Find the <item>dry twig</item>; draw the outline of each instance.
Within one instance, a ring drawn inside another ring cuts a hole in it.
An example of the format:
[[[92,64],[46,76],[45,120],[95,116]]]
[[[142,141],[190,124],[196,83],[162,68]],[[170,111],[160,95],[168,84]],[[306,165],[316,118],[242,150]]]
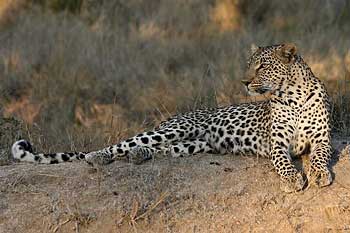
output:
[[[55,233],[64,225],[71,221],[73,219],[68,219],[64,221],[65,222],[60,223],[54,228],[53,233]]]

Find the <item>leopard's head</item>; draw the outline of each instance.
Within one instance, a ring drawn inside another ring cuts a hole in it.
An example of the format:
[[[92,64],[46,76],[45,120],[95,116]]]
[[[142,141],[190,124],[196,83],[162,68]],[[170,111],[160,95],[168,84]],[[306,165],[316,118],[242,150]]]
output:
[[[290,65],[295,61],[296,55],[296,45],[288,43],[287,44],[275,45],[271,46],[261,47],[252,46],[251,52],[252,54],[249,58],[247,63],[247,67],[245,75],[245,79],[241,81],[246,87],[249,94],[254,95],[259,94],[272,93],[279,89],[281,85],[286,79],[288,75]]]

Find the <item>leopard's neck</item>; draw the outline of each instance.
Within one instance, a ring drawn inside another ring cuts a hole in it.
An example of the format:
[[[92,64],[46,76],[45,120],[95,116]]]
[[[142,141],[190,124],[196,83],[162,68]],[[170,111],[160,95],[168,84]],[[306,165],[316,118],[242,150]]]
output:
[[[275,102],[279,104],[283,103],[297,109],[301,108],[305,103],[311,99],[316,92],[326,92],[323,84],[313,73],[310,67],[303,60],[300,56],[297,56],[294,62],[290,65],[286,79],[283,82],[278,90],[271,95],[272,102],[273,103]]]

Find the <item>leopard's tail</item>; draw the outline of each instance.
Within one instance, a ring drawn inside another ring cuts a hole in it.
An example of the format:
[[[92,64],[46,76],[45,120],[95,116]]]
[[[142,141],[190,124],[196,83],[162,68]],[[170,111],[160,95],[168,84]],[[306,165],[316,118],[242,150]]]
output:
[[[69,162],[75,160],[85,160],[85,155],[88,153],[82,152],[57,153],[46,154],[42,153],[34,153],[32,147],[32,146],[28,141],[24,140],[20,140],[15,142],[12,146],[11,151],[14,158],[19,160],[20,161],[36,163],[48,164],[52,164],[65,162]]]

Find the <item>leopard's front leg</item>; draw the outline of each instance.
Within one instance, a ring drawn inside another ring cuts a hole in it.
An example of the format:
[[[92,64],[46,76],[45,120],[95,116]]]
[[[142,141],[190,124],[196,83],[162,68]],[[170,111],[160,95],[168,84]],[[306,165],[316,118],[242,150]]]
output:
[[[312,108],[307,106],[308,111],[303,114],[303,120],[306,116],[309,120],[306,124],[300,124],[300,129],[303,136],[307,141],[310,145],[310,166],[308,170],[307,175],[309,185],[315,185],[319,187],[329,186],[332,182],[332,177],[331,173],[329,169],[329,164],[331,157],[332,153],[331,138],[330,132],[331,130],[329,108],[326,103],[318,101],[319,104]],[[322,115],[320,116],[320,112]]]
[[[313,145],[311,149],[310,160],[310,167],[309,171],[307,175],[309,184],[314,184],[319,187],[329,186],[332,182],[332,176],[330,172],[328,167],[331,156],[332,149],[331,146],[330,142],[326,140],[327,141],[320,142]]]
[[[283,148],[278,145],[277,144],[273,150],[271,150],[271,160],[276,170],[280,177],[280,186],[281,190],[288,193],[296,191],[300,191],[304,186],[305,183],[302,174],[298,172],[294,165],[292,164],[291,159],[287,151]]]
[[[289,130],[287,130],[287,124],[280,122],[272,123],[271,134],[271,143],[270,152],[271,160],[276,170],[280,177],[280,187],[283,191],[288,193],[301,190],[304,186],[305,183],[302,175],[295,167],[292,163],[291,158],[289,151],[290,142],[292,137],[292,132]]]

